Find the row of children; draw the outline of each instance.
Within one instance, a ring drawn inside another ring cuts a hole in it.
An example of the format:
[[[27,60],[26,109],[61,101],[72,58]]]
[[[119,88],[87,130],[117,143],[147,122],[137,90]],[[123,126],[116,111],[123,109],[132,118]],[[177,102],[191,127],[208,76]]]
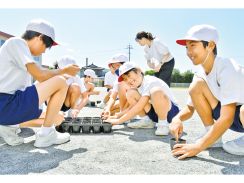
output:
[[[199,25],[191,28],[188,32],[186,37],[176,41],[181,45],[186,46],[188,56],[195,65],[202,65],[202,72],[196,73],[189,89],[189,101],[186,107],[179,111],[175,98],[166,82],[153,76],[145,76],[139,67],[130,61],[123,55],[117,55],[110,60],[109,65],[115,73],[119,70],[118,79],[113,85],[107,104],[102,114],[105,120],[113,124],[119,124],[131,119],[136,115],[142,116],[141,120],[127,124],[132,128],[154,128],[154,122],[157,122],[156,135],[168,135],[169,131],[178,139],[183,131],[182,122],[190,118],[196,109],[207,131],[205,135],[194,144],[175,144],[172,155],[180,155],[179,159],[194,156],[216,142],[228,128],[240,132],[244,132],[244,111],[243,107],[244,101],[243,89],[244,71],[234,60],[217,57],[218,32],[214,27],[207,25]],[[32,56],[38,56],[45,52],[46,48],[50,48],[58,44],[55,40],[54,27],[49,23],[42,20],[36,20],[29,23],[22,38],[11,38],[0,48],[0,69],[1,73],[0,80],[0,135],[8,145],[16,145],[24,143],[23,138],[18,136],[17,132],[20,126],[30,126],[34,123],[43,124],[36,134],[35,147],[46,147],[55,144],[60,144],[70,140],[70,135],[66,133],[60,133],[55,130],[55,124],[60,124],[63,119],[63,114],[59,112],[61,108],[65,109],[74,108],[73,117],[77,115],[79,110],[85,105],[81,102],[77,105],[77,98],[75,90],[81,91],[76,84],[71,84],[80,68],[74,63],[62,66],[58,69],[52,70],[45,69],[36,64]],[[225,143],[223,147],[226,151],[233,154],[244,155],[244,137]],[[157,76],[163,70],[165,63],[160,61],[157,68],[153,62],[151,57],[149,65],[157,71]],[[147,32],[147,38],[137,35],[136,39],[142,46],[150,36]],[[175,64],[171,54],[166,54],[167,62],[172,62],[170,68]],[[38,108],[47,100],[47,109],[45,113]],[[119,113],[115,113],[117,96],[119,100]],[[35,84],[31,84],[31,76],[39,82]],[[153,42],[152,38],[149,47],[151,48]]]
[[[105,121],[114,125],[123,123],[131,119],[138,114],[142,119],[136,122],[127,123],[129,128],[154,128],[154,122],[157,122],[157,126],[156,135],[168,135],[169,131],[178,140],[183,132],[183,121],[190,119],[194,112],[196,110],[201,119],[206,130],[206,134],[193,144],[176,144],[172,151],[172,155],[179,156],[178,159],[182,159],[196,155],[205,149],[212,146],[223,146],[223,149],[229,153],[237,155],[244,155],[244,136],[223,144],[221,137],[228,129],[238,132],[244,132],[244,96],[243,92],[244,86],[244,68],[238,64],[232,59],[217,57],[217,53],[218,33],[215,27],[208,25],[197,25],[190,29],[185,37],[176,41],[178,44],[186,47],[188,56],[194,65],[201,65],[202,69],[195,73],[193,80],[189,88],[189,98],[186,106],[180,112],[176,101],[170,89],[165,82],[153,76],[145,76],[139,67],[135,63],[131,62],[124,63],[119,69],[118,83],[115,84],[118,90],[112,94],[119,94],[119,100],[124,99],[120,112],[112,116],[108,113],[112,106],[109,101],[102,115]]]

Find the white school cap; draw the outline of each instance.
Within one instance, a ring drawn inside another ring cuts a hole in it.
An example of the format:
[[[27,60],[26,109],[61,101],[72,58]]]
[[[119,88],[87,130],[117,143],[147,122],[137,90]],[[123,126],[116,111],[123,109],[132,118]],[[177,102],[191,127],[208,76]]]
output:
[[[68,65],[73,64],[77,65],[74,57],[68,55],[64,55],[66,56],[61,57],[57,62],[59,68],[61,69]]]
[[[93,70],[91,69],[87,69],[84,71],[84,75],[89,76],[92,78],[97,78],[97,76]]]
[[[128,58],[125,54],[121,53],[118,54],[114,55],[113,54],[112,58],[109,59],[108,64],[109,65],[113,63],[128,62]]]
[[[123,80],[123,79],[122,75],[127,72],[131,70],[132,69],[137,67],[135,63],[133,62],[127,62],[123,64],[119,69],[119,73],[118,82],[124,81]]]
[[[55,40],[55,33],[53,25],[52,25],[48,22],[42,19],[35,19],[30,21],[26,28],[26,31],[31,30],[29,31],[34,31],[45,35],[49,37],[53,40],[53,44],[52,46],[58,45],[58,44]]]
[[[216,28],[210,25],[204,24],[200,25],[197,25],[190,28],[187,33],[185,37],[181,39],[176,40],[176,44],[177,43],[184,46],[186,45],[186,41],[188,40],[197,41],[205,41],[209,42],[211,41],[215,42],[216,45],[217,43],[219,38],[218,33]]]

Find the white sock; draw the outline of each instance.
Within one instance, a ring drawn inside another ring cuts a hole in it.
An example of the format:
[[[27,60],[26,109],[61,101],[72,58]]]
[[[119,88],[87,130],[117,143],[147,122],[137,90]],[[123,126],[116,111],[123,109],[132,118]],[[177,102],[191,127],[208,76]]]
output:
[[[159,118],[158,123],[159,125],[168,126],[169,126],[169,124],[167,120],[168,119],[162,120],[160,120]]]
[[[19,128],[20,125],[18,124],[14,125],[9,125],[7,126],[12,127]]]
[[[42,124],[41,128],[38,133],[39,135],[44,136],[48,135],[52,130],[53,132],[53,126],[55,125],[53,125],[50,127],[44,127]]]
[[[146,120],[150,120],[150,119],[147,115],[145,116],[140,117],[141,119]]]

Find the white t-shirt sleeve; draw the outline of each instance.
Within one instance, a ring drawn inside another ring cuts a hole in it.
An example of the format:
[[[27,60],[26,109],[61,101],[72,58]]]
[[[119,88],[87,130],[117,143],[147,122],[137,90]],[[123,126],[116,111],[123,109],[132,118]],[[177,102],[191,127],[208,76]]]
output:
[[[11,41],[9,47],[8,46],[8,51],[12,56],[14,64],[15,64],[20,68],[27,71],[27,69],[26,64],[31,63],[35,63],[35,62],[31,54],[26,42],[24,40],[18,39],[14,39],[16,40]]]
[[[107,72],[105,75],[104,81],[104,85],[110,85],[111,86],[110,82],[109,81],[109,77],[110,73],[109,75],[110,72]]]
[[[116,81],[113,86],[112,91],[113,92],[117,92],[118,94],[119,88],[119,83],[120,82]]]
[[[87,91],[86,87],[85,86],[84,82],[81,78],[77,77],[77,82],[80,87],[81,93],[83,93]]]
[[[169,53],[169,51],[167,47],[162,43],[160,41],[156,41],[154,42],[155,46],[155,47],[160,54],[164,55],[168,53]]]
[[[220,88],[221,88],[219,97],[221,102],[221,105],[225,105],[233,103],[238,103],[241,95],[241,86],[244,83],[239,83],[240,79],[238,74],[229,61],[229,65],[224,67],[220,72],[220,73],[217,79],[217,82]]]

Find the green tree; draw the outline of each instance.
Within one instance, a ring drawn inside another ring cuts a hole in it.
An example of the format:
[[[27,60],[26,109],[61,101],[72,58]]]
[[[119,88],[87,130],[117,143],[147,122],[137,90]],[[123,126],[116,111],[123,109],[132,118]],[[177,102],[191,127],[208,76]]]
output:
[[[182,74],[183,79],[184,83],[191,83],[194,75],[190,70],[188,70]]]
[[[145,75],[149,75],[154,76],[155,72],[154,70],[147,70],[146,72],[145,70]]]

